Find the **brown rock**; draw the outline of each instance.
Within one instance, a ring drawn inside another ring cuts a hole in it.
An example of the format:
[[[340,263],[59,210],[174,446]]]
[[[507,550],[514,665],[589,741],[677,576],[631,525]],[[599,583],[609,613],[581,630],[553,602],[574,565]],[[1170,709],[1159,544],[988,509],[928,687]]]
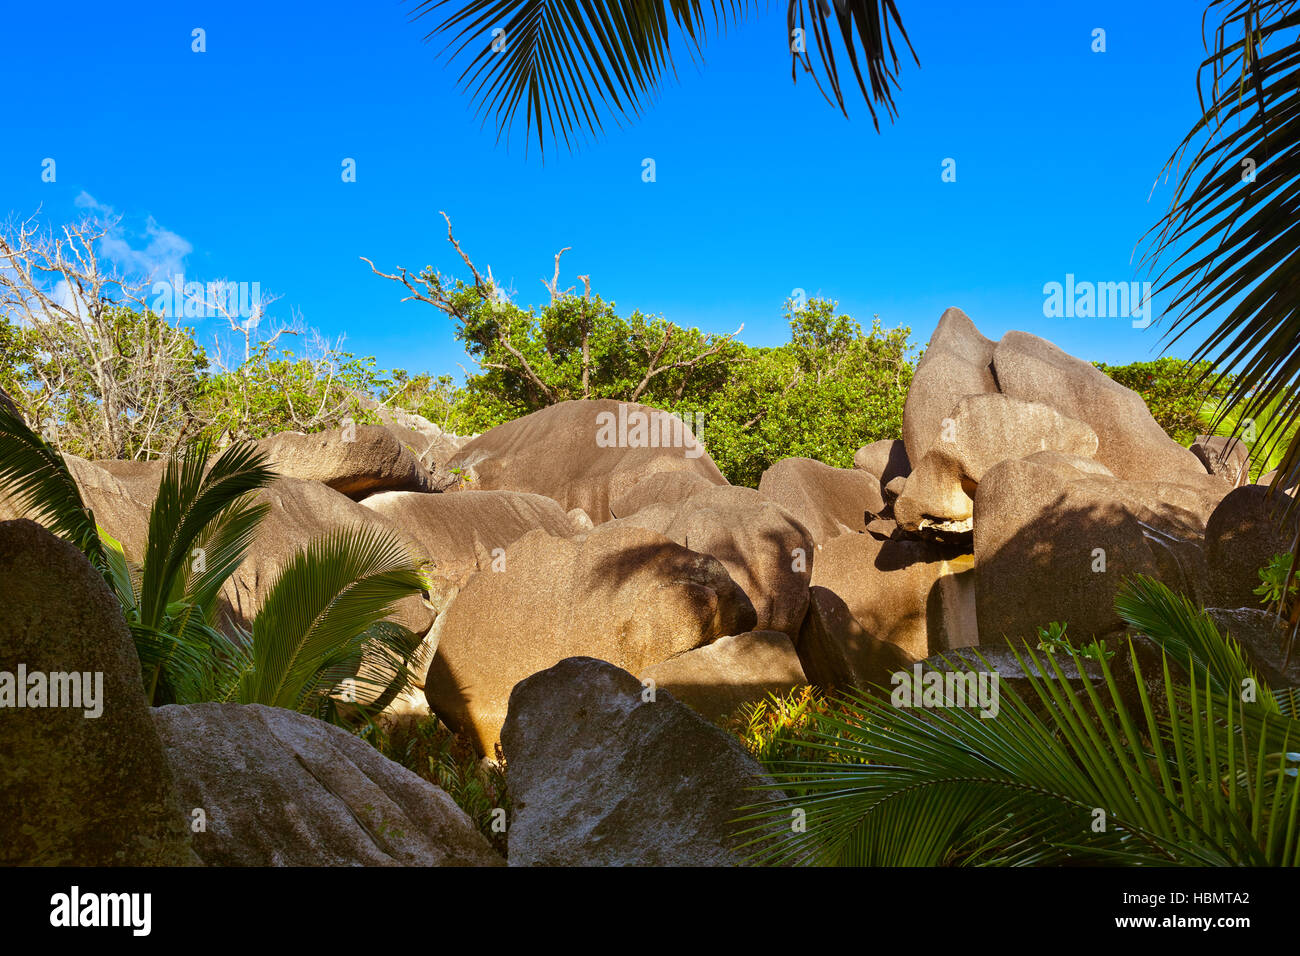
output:
[[[635,673],[722,636],[754,629],[755,609],[718,560],[686,549],[645,528],[618,523],[569,540],[538,530],[526,534],[507,549],[501,571],[482,571],[472,576],[448,609],[425,686],[430,706],[451,728],[469,735],[484,754],[493,754],[513,686],[525,677],[576,654],[598,654]]]
[[[912,469],[903,440],[886,439],[869,444],[857,450],[854,457],[854,467],[874,475],[883,486],[896,477],[906,477]]]
[[[949,308],[943,314],[917,366],[906,397],[903,415],[903,434],[908,460],[916,465],[940,435],[943,420],[949,417],[959,401],[969,395],[997,393],[998,386],[991,369],[995,344],[983,336],[964,312],[956,308]]]
[[[792,637],[797,635],[807,607],[814,543],[807,530],[785,510],[754,489],[728,486],[711,486],[681,502],[643,507],[621,522],[652,530],[693,551],[718,559],[752,604],[757,615],[756,629],[781,631]]]
[[[871,473],[854,469],[839,469],[811,459],[793,458],[777,462],[762,474],[758,491],[782,507],[810,531],[816,543],[822,543],[839,534],[863,531],[870,520],[881,513],[885,507],[879,482]]]
[[[610,511],[615,518],[627,517],[646,507],[658,504],[669,505],[684,501],[696,493],[719,486],[696,471],[669,471],[665,472],[653,472],[638,480],[610,500]]]
[[[282,478],[269,487],[256,492],[257,500],[269,504],[270,508],[245,559],[221,590],[222,615],[226,621],[247,629],[286,562],[314,539],[339,528],[378,524],[398,533],[414,557],[423,561],[421,549],[408,532],[377,512],[316,481]],[[433,622],[433,615],[425,602],[417,596],[402,600],[392,619],[418,634],[424,634]]]
[[[1235,489],[1225,496],[1210,516],[1205,533],[1205,548],[1209,579],[1206,603],[1215,607],[1230,608],[1258,606],[1260,598],[1252,592],[1260,583],[1258,572],[1277,554],[1290,552],[1300,517],[1294,510],[1288,522],[1283,523],[1283,509],[1291,502],[1281,494],[1270,494],[1269,489],[1261,485],[1249,485]]]
[[[1100,440],[1095,458],[1123,480],[1176,480],[1205,474],[1205,468],[1190,451],[1170,439],[1152,416],[1141,396],[1114,381],[1091,364],[1069,355],[1045,340],[1024,332],[1010,331],[1001,339],[994,353],[993,366],[1001,392],[1014,398],[1046,404],[1092,427]]]
[[[1202,462],[1209,474],[1224,478],[1234,487],[1248,483],[1251,465],[1251,458],[1248,446],[1238,438],[1213,435],[1198,435],[1189,450]]]
[[[715,485],[727,483],[692,432],[667,413],[642,405],[601,400],[562,402],[491,429],[465,445],[447,465],[471,473],[470,489],[501,489],[544,494],[557,500],[566,511],[580,506],[598,525],[613,518],[609,504],[651,472],[693,471]]]
[[[385,427],[361,425],[350,428],[333,429],[308,435],[297,432],[287,432],[276,435],[257,443],[279,475],[302,480],[318,481],[354,500],[383,491],[434,491],[428,471],[412,452]]]
[[[1112,605],[1121,580],[1136,573],[1158,575],[1158,566],[1146,541],[1141,523],[1112,492],[1121,483],[1087,479],[1068,482],[1051,469],[1023,460],[1007,460],[987,472],[976,493],[974,513],[975,583],[980,643],[1002,645],[1006,639],[1033,640],[1039,628],[1055,621],[1065,622],[1076,639],[1106,634],[1123,627]]]
[[[987,470],[1001,461],[1045,451],[1058,452],[1081,458],[1091,457],[1097,449],[1097,435],[1090,427],[1043,404],[1015,399],[999,394],[972,395],[958,401],[928,451],[909,476],[904,494],[894,503],[894,516],[907,530],[919,530],[928,524],[966,522],[972,518],[974,489]]]
[[[447,590],[460,588],[475,571],[490,567],[493,560],[503,557],[505,549],[529,531],[540,529],[557,536],[568,537],[574,533],[570,520],[554,500],[540,495],[503,491],[493,491],[474,494],[437,495],[413,492],[385,492],[364,499],[361,504],[386,518],[415,542],[431,563],[429,574],[435,589],[431,599],[437,611],[446,603],[437,597]]]
[[[834,539],[818,550],[813,570],[813,585],[838,595],[861,630],[877,640],[898,648],[908,660],[915,661],[949,648],[974,643],[977,639],[969,563],[942,546],[915,539],[879,540],[869,535],[855,535]],[[841,639],[848,644],[855,633],[852,628]],[[869,669],[864,665],[856,668],[860,673]]]
[[[652,679],[659,690],[667,691],[708,720],[715,723],[736,711],[743,704],[764,698],[769,694],[783,695],[807,682],[790,636],[778,631],[752,631],[739,635],[723,637],[710,644],[684,653],[647,669],[640,674],[641,680]]]

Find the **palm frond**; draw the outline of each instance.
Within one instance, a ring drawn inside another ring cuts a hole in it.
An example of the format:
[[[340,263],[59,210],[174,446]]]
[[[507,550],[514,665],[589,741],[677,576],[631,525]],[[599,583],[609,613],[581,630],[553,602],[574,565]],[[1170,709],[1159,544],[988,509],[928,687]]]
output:
[[[57,449],[27,425],[16,409],[7,402],[0,402],[0,492],[8,495],[19,509],[30,513],[53,533],[73,543],[101,573],[106,571],[105,556],[99,539],[93,514],[85,504],[78,487],[66,463]]]
[[[837,0],[833,5],[821,0],[789,0],[787,16],[787,38],[793,41],[796,28],[807,38],[810,24],[813,43],[800,50],[792,45],[792,79],[796,76],[800,64],[812,76],[819,89],[823,89],[818,67],[813,62],[810,51],[814,46],[819,56],[821,70],[837,106],[847,116],[844,94],[835,56],[829,21],[832,9],[856,81],[877,132],[880,128],[877,103],[891,121],[898,115],[892,92],[898,85],[900,62],[893,38],[893,28],[897,30],[917,66],[919,61],[903,26],[894,0]],[[866,75],[865,81],[857,47],[861,43]]]
[[[242,674],[236,698],[243,703],[259,703],[312,713],[328,707],[326,700],[343,678],[355,680],[358,699],[383,694],[392,682],[391,663],[408,659],[418,642],[407,630],[383,622],[398,602],[427,588],[423,573],[393,532],[380,528],[337,529],[312,541],[285,565],[252,623],[249,668]]]
[[[151,513],[141,584],[140,612],[142,624],[149,628],[160,629],[169,605],[183,598],[188,584],[204,595],[214,595],[223,580],[237,565],[265,509],[249,504],[243,496],[270,484],[276,478],[263,453],[250,443],[230,446],[209,466],[211,446],[205,441],[192,446],[167,464]],[[202,556],[209,570],[195,571],[196,550],[202,540],[213,546],[213,551]]]
[[[1129,628],[1150,638],[1186,672],[1199,671],[1207,674],[1217,694],[1240,696],[1244,685],[1249,681],[1257,688],[1260,704],[1274,712],[1279,711],[1271,691],[1255,670],[1243,648],[1229,635],[1221,634],[1212,618],[1183,595],[1174,592],[1160,581],[1145,575],[1137,575],[1123,582],[1115,598],[1116,611]]]
[[[1144,261],[1154,268],[1160,290],[1173,292],[1169,310],[1175,317],[1165,337],[1170,346],[1222,309],[1224,316],[1193,354],[1192,362],[1208,358],[1220,377],[1230,376],[1225,403],[1243,424],[1271,408],[1274,435],[1290,435],[1279,469],[1278,487],[1289,487],[1300,473],[1300,443],[1295,438],[1300,412],[1300,189],[1300,13],[1294,0],[1213,0],[1205,16],[1222,17],[1197,78],[1203,113],[1168,162],[1166,171],[1181,170],[1168,212],[1148,234]]]
[[[672,0],[468,0],[452,7],[425,38],[446,37],[442,55],[465,64],[458,78],[485,123],[491,116],[500,137],[507,138],[522,111],[526,146],[533,141],[544,152],[547,136],[571,150],[584,134],[600,134],[607,119],[616,122],[637,118],[668,72],[675,74],[672,45],[675,32],[693,59],[698,57],[712,27],[723,31],[758,8],[748,0]],[[837,0],[833,7],[840,36],[877,129],[877,102],[895,116],[892,92],[899,66],[892,30],[911,48],[893,0]],[[792,73],[801,63],[821,89],[823,75],[839,108],[846,110],[830,27],[831,5],[819,0],[788,0],[788,45],[793,58]],[[449,5],[453,0],[419,0],[411,17],[417,19]],[[796,28],[807,41],[797,46],[793,38]],[[815,47],[819,55],[819,68],[809,55]]]
[[[1186,687],[1165,662],[1163,708],[1148,697],[1136,649],[1130,643],[1129,658],[1139,691],[1139,707],[1130,710],[1109,662],[1100,660],[1101,680],[1086,676],[1082,658],[1072,654],[1079,677],[1069,678],[1057,655],[1037,655],[1027,644],[1018,656],[1030,690],[1028,698],[1002,683],[997,715],[987,719],[968,709],[949,705],[913,710],[858,692],[845,698],[846,716],[817,715],[827,760],[813,762],[777,782],[789,795],[743,816],[756,863],[1030,865],[1095,863],[1141,865],[1252,865],[1297,862],[1297,782],[1284,770],[1300,724],[1215,691],[1207,674],[1195,664]],[[790,826],[795,812],[803,814],[803,833]]]

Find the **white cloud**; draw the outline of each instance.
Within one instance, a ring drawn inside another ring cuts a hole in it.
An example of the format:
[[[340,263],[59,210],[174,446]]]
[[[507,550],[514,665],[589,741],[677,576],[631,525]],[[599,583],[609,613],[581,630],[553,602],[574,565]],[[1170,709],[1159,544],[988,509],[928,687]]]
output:
[[[148,279],[165,277],[184,271],[184,260],[193,250],[192,244],[178,234],[162,226],[150,215],[141,230],[130,231],[123,226],[123,221],[112,207],[100,202],[84,190],[73,200],[78,208],[89,210],[113,225],[100,242],[100,254],[126,273],[140,275]]]

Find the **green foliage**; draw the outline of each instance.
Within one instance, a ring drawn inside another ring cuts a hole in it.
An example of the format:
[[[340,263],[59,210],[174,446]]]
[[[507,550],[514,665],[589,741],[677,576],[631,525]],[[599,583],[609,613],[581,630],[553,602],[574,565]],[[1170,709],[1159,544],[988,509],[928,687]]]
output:
[[[1292,602],[1300,590],[1300,586],[1292,573],[1293,559],[1292,554],[1274,554],[1266,566],[1258,571],[1261,582],[1252,592],[1261,596],[1261,603],[1273,608],[1281,607],[1284,611]]]
[[[1257,480],[1268,471],[1281,467],[1287,449],[1295,439],[1300,420],[1290,418],[1284,413],[1282,396],[1275,395],[1259,404],[1247,398],[1231,402],[1225,397],[1205,401],[1200,415],[1206,429],[1213,434],[1238,438],[1246,444],[1251,453],[1250,479]]]
[[[83,501],[80,491],[59,452],[47,441],[27,426],[17,409],[0,399],[0,488],[12,497],[14,505],[22,512],[30,512],[36,520],[42,521],[53,533],[70,541],[79,548],[102,574],[107,570],[105,554],[97,533],[93,514]]]
[[[1165,337],[1174,341],[1186,335],[1201,343],[1190,357],[1236,373],[1222,402],[1242,419],[1272,418],[1280,456],[1274,457],[1271,449],[1259,456],[1277,464],[1285,488],[1300,472],[1300,283],[1295,280],[1300,234],[1294,227],[1297,178],[1300,174],[1300,124],[1291,121],[1300,107],[1300,81],[1295,42],[1300,12],[1290,0],[1211,0],[1205,13],[1206,35],[1215,37],[1199,67],[1197,85],[1201,114],[1167,161],[1165,170],[1177,174],[1169,210],[1149,232],[1143,260],[1155,273],[1158,294],[1171,293],[1166,311],[1172,318]],[[1292,550],[1300,556],[1300,539]]]
[[[1116,605],[1125,621],[1164,648],[1166,655],[1154,699],[1132,642],[1125,659],[1138,700],[1134,703],[1106,655],[1095,661],[1102,677],[1088,678],[1083,656],[1067,650],[1079,678],[1068,678],[1059,653],[1036,654],[1028,645],[1015,651],[1029,688],[1027,697],[1002,682],[997,716],[985,719],[977,710],[953,706],[911,709],[857,691],[845,695],[843,713],[815,716],[809,734],[828,755],[808,762],[776,783],[790,795],[773,807],[753,808],[743,817],[757,861],[768,863],[827,863],[847,865],[1300,865],[1300,784],[1295,780],[1300,723],[1282,714],[1271,691],[1254,677],[1235,643],[1220,634],[1206,615],[1151,578],[1129,581]],[[1242,679],[1256,679],[1258,699],[1242,693]],[[806,826],[791,828],[792,813],[802,812]]]
[[[1047,627],[1038,629],[1039,642],[1036,649],[1050,653],[1054,653],[1059,650],[1063,650],[1067,653],[1088,660],[1110,659],[1116,652],[1108,648],[1104,639],[1094,640],[1080,648],[1075,648],[1066,635],[1067,625],[1061,622],[1052,622]]]
[[[373,424],[379,420],[363,406],[360,396],[371,395],[390,388],[393,381],[376,367],[376,359],[331,349],[315,359],[264,342],[251,351],[248,359],[233,369],[202,377],[192,408],[191,426],[207,436],[223,440],[255,440],[288,430],[310,432],[336,426],[346,416],[361,424]]]
[[[504,810],[508,819],[512,803],[506,787],[505,763],[499,752],[496,760],[480,760],[470,740],[452,732],[432,714],[416,722],[400,724],[389,731],[372,724],[360,731],[381,753],[447,792],[501,854],[505,855],[507,848],[507,834],[493,826],[497,810]]]
[[[1143,398],[1155,419],[1172,439],[1185,446],[1191,445],[1197,435],[1207,432],[1203,409],[1208,401],[1212,402],[1222,397],[1230,384],[1229,380],[1217,381],[1208,362],[1190,363],[1180,359],[1165,356],[1155,360],[1118,366],[1093,363],[1115,381],[1136,392]]]
[[[735,364],[724,387],[702,398],[705,426],[702,438],[711,456],[731,483],[756,487],[764,470],[783,458],[809,457],[837,467],[851,467],[855,450],[871,441],[901,436],[903,406],[914,369],[906,328],[885,330],[876,319],[867,333],[847,315],[837,314],[835,302],[813,297],[801,309],[788,302],[785,315],[791,328],[791,342],[777,348],[749,349],[743,360]]]
[[[625,319],[600,297],[560,295],[544,308],[524,311],[478,287],[426,270],[422,278],[434,291],[431,295],[456,322],[456,335],[484,371],[470,376],[458,396],[440,390],[429,404],[458,433],[478,432],[561,401],[588,398],[637,402],[704,419],[700,437],[717,466],[733,484],[756,486],[765,468],[786,457],[807,457],[848,468],[858,446],[901,434],[902,408],[913,371],[907,328],[885,330],[876,319],[868,332],[826,298],[785,305],[792,341],[779,347],[759,348],[635,312]]]
[[[234,444],[213,461],[206,440],[189,447],[167,463],[150,516],[143,567],[133,565],[118,542],[95,525],[63,458],[4,404],[0,402],[0,491],[33,508],[51,530],[76,544],[104,576],[117,598],[135,641],[150,705],[230,700],[279,706],[342,722],[344,716],[332,692],[345,680],[353,680],[354,711],[379,706],[410,684],[408,664],[419,642],[407,629],[383,620],[401,599],[419,594],[427,587],[422,572],[405,551],[395,533],[381,529],[338,530],[312,542],[283,568],[248,633],[236,628],[233,639],[217,627],[218,597],[223,585],[240,564],[269,506],[255,503],[251,494],[275,480],[263,454],[248,444]]]
[[[352,681],[348,703],[398,695],[411,685],[407,666],[421,640],[404,628],[384,620],[403,598],[419,594],[426,585],[421,572],[393,532],[376,526],[335,530],[315,540],[293,556],[274,582],[240,647],[248,649],[232,661],[233,698],[241,703],[261,703],[339,721],[338,689],[344,681]]]
[[[108,306],[102,314],[103,335],[91,335],[69,323],[51,319],[38,329],[35,324],[22,325],[0,314],[0,387],[46,432],[58,435],[61,450],[87,458],[153,458],[171,450],[192,417],[201,375],[209,368],[207,354],[195,341],[192,329],[171,325],[164,316],[123,306]]]
[[[813,687],[805,685],[794,689],[784,695],[769,693],[764,699],[744,704],[720,723],[723,728],[737,737],[752,756],[770,770],[786,770],[792,763],[809,759],[818,751],[809,736],[816,716],[831,713],[838,705]]]

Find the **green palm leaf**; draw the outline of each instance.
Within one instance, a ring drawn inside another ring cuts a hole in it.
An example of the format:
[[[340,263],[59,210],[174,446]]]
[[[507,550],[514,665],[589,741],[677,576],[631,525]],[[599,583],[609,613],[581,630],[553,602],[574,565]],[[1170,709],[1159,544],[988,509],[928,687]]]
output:
[[[168,462],[151,512],[141,586],[140,612],[143,625],[159,628],[170,604],[182,598],[189,584],[202,596],[214,596],[221,583],[237,565],[267,507],[251,505],[243,496],[270,484],[276,478],[263,453],[249,443],[230,446],[209,466],[211,445],[204,440]],[[195,554],[202,541],[212,546],[212,553]],[[196,571],[196,562],[201,556],[209,570]]]
[[[372,699],[391,691],[396,679],[399,692],[410,678],[404,666],[419,640],[404,628],[383,621],[403,598],[421,593],[427,586],[422,573],[394,533],[381,528],[337,529],[311,542],[285,565],[254,620],[236,698],[243,703],[259,703],[312,713],[330,711],[329,698],[344,678],[355,680],[358,700]]]
[[[1057,655],[1037,655],[1026,645],[1020,661],[1031,691],[1028,699],[1002,684],[998,716],[986,720],[973,711],[950,706],[915,710],[897,708],[877,697],[855,693],[844,700],[849,716],[818,716],[818,737],[830,758],[777,777],[790,794],[774,806],[754,807],[742,818],[756,862],[775,863],[1026,865],[1099,863],[1208,865],[1296,863],[1297,781],[1287,773],[1287,750],[1300,736],[1300,724],[1214,691],[1209,675],[1193,665],[1193,683],[1183,686],[1165,664],[1163,709],[1148,699],[1136,651],[1130,644],[1129,657],[1139,688],[1140,707],[1131,711],[1109,662],[1099,661],[1102,677],[1069,679]],[[806,828],[800,833],[789,823],[793,812],[805,814]],[[1073,657],[1078,674],[1084,674],[1082,658]]]
[[[100,542],[92,512],[85,504],[78,487],[66,463],[57,449],[29,427],[14,407],[7,402],[0,401],[0,492],[9,495],[20,510],[29,512],[52,532],[76,545],[101,572],[106,571],[106,559]]]

